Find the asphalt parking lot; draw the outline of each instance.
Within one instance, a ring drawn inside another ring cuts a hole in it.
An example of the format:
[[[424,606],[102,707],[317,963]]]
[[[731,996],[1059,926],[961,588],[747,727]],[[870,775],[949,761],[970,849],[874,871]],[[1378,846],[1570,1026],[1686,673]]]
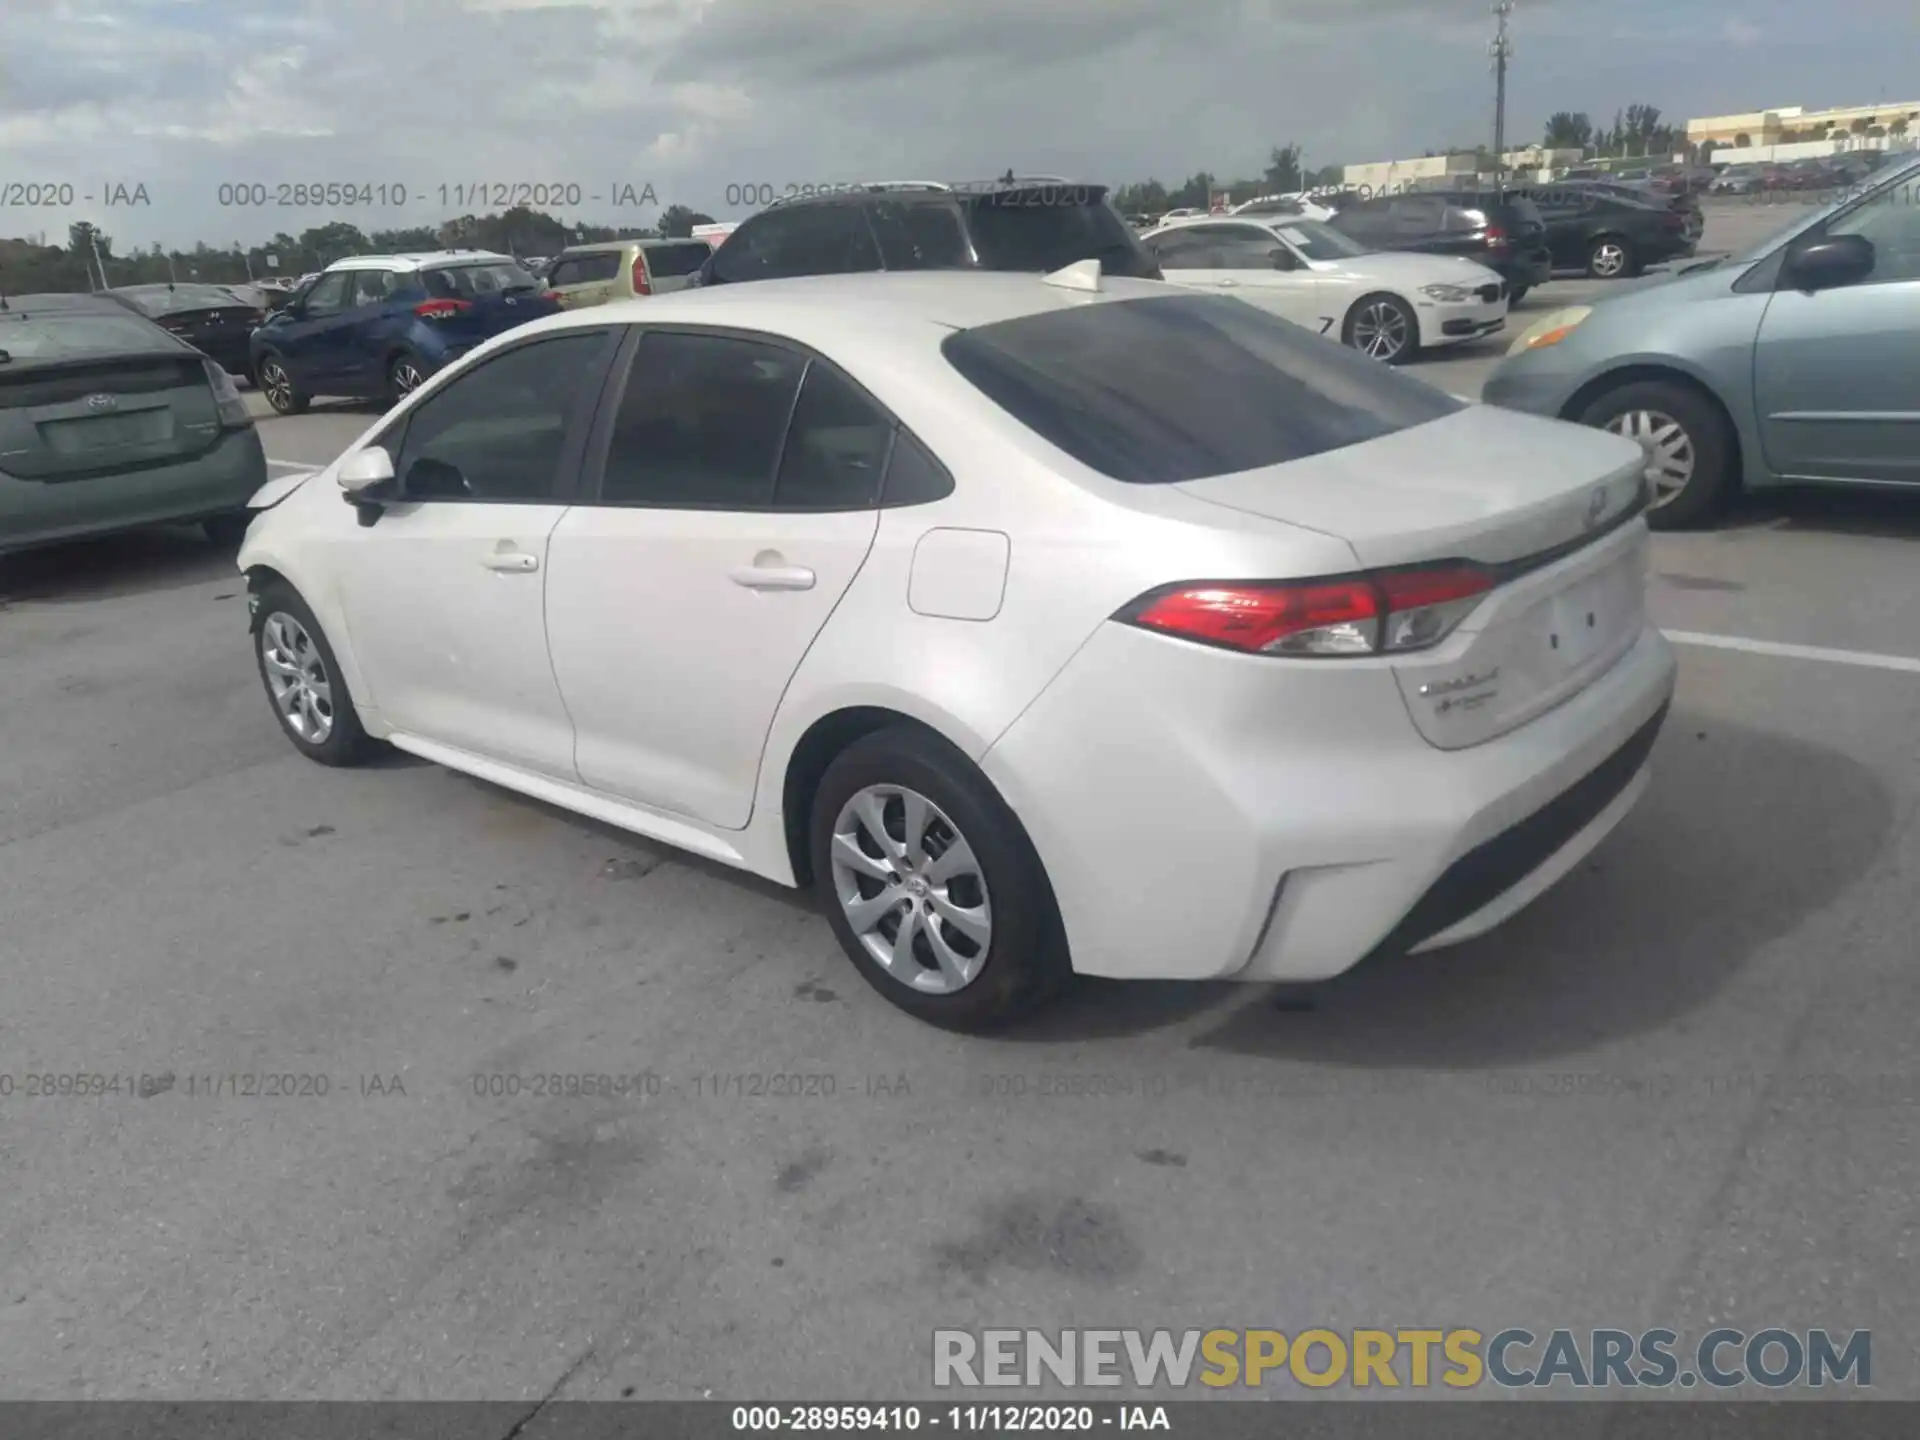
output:
[[[921,1027],[866,990],[802,899],[420,762],[332,772],[300,759],[277,731],[252,670],[240,577],[193,533],[156,533],[0,561],[0,1076],[19,1077],[0,1098],[0,1392],[23,1398],[901,1398],[929,1394],[932,1329],[991,1325],[1620,1327],[1873,1329],[1875,1394],[1920,1398],[1911,1206],[1920,1182],[1920,1045],[1915,1036],[1920,786],[1920,499],[1796,494],[1749,502],[1713,532],[1656,538],[1651,606],[1681,642],[1681,684],[1647,797],[1618,833],[1560,887],[1489,938],[1300,990],[1089,983],[1040,1023],[991,1041]],[[334,407],[261,427],[283,469],[325,463],[374,416]],[[1435,382],[1471,395],[1503,344],[1421,366]],[[575,1097],[539,1077],[650,1075],[635,1098]],[[27,1075],[131,1077],[115,1094],[27,1096]],[[1781,222],[1751,207],[1709,224],[1709,248]],[[813,1076],[798,1099],[750,1094],[765,1075]],[[1590,284],[1569,280],[1529,298],[1528,309],[1576,302]],[[289,1076],[268,1099],[227,1076]]]

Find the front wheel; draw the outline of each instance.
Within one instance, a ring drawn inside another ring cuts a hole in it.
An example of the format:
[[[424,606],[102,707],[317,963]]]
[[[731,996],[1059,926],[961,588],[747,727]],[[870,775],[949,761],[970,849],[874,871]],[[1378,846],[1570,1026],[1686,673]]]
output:
[[[965,1032],[994,1029],[1037,1009],[1071,976],[1058,914],[1039,859],[1017,818],[971,761],[938,738],[903,727],[875,732],[854,742],[827,767],[815,796],[809,834],[815,883],[837,939],[866,981],[891,1003],[930,1023]]]
[[[309,408],[310,399],[293,380],[284,360],[277,355],[269,355],[263,358],[258,368],[258,383],[269,404],[278,414],[290,416],[302,414]]]
[[[1375,293],[1365,297],[1355,305],[1346,322],[1343,338],[1347,345],[1387,364],[1401,364],[1412,358],[1419,350],[1418,322],[1412,308],[1396,296]]]
[[[1509,299],[1509,309],[1518,308],[1529,292],[1531,288],[1523,285],[1511,288]]]
[[[1658,531],[1684,528],[1704,520],[1717,510],[1735,487],[1734,444],[1726,420],[1709,400],[1693,388],[1672,382],[1655,380],[1627,384],[1599,396],[1580,416],[1582,422],[1639,442],[1646,458],[1645,472],[1650,494],[1649,525]]]
[[[257,667],[279,724],[291,742],[307,757],[328,766],[350,766],[364,760],[374,746],[361,725],[347,682],[316,618],[302,597],[284,582],[274,581],[260,591],[255,642]]]

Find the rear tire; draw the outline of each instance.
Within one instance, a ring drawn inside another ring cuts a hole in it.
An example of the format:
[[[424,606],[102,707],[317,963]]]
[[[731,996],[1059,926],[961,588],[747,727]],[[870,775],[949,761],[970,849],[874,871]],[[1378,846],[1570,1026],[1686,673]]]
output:
[[[1655,496],[1646,518],[1655,530],[1684,529],[1704,522],[1720,509],[1738,487],[1734,469],[1736,446],[1726,419],[1709,399],[1689,386],[1654,379],[1626,384],[1596,397],[1579,416],[1581,422],[1638,440],[1648,454],[1648,479]]]
[[[1374,293],[1362,297],[1352,308],[1343,327],[1343,341],[1350,347],[1390,365],[1404,364],[1416,356],[1420,348],[1420,334],[1417,319],[1411,307],[1396,296],[1385,293]]]
[[[269,404],[278,414],[290,416],[306,413],[312,399],[295,383],[282,358],[277,355],[270,354],[262,358],[258,372],[258,383]]]
[[[254,641],[257,668],[283,734],[308,758],[328,766],[352,766],[365,761],[375,746],[360,723],[350,690],[329,642],[308,605],[289,584],[274,580],[260,590]]]
[[[388,367],[388,398],[389,408],[397,405],[427,380],[428,376],[425,366],[415,357],[407,352],[393,358]]]
[[[1509,309],[1516,309],[1530,292],[1530,287],[1524,285],[1511,288],[1509,295]]]
[[[213,517],[203,522],[203,531],[210,543],[221,548],[236,549],[242,543],[253,518],[252,511],[237,511]]]
[[[1593,278],[1607,280],[1630,278],[1638,274],[1641,269],[1633,247],[1625,238],[1613,235],[1604,235],[1595,239],[1590,248],[1586,272]]]
[[[904,726],[873,732],[855,741],[828,765],[816,790],[810,821],[809,844],[816,887],[834,933],[864,979],[888,1001],[930,1024],[959,1031],[989,1031],[1036,1011],[1071,979],[1063,928],[1038,855],[1015,815],[970,760],[940,739]]]

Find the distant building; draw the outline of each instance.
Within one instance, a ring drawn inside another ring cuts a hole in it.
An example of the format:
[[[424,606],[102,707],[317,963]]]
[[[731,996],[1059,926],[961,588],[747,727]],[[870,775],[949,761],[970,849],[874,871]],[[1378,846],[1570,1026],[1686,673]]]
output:
[[[1920,131],[1920,101],[1810,110],[1794,106],[1745,113],[1689,119],[1685,127],[1688,146],[1698,146],[1710,141],[1718,147],[1757,148],[1829,139],[1848,139],[1877,127],[1885,135]]]
[[[1374,192],[1440,188],[1473,180],[1479,172],[1481,158],[1477,152],[1454,152],[1449,154],[1345,166],[1342,179],[1346,187]],[[1581,163],[1584,152],[1577,149],[1549,149],[1538,145],[1506,152],[1503,158],[1506,171],[1516,178],[1548,179],[1553,171]]]

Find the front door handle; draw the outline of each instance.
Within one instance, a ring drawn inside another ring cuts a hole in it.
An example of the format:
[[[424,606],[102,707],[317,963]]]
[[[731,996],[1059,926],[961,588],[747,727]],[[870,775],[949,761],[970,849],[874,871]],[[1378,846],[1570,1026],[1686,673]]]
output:
[[[508,573],[530,573],[538,570],[540,565],[539,557],[531,553],[510,550],[491,552],[483,558],[481,563],[490,570]]]
[[[815,571],[804,567],[788,565],[776,554],[769,552],[757,557],[754,565],[737,567],[728,572],[732,581],[744,587],[757,590],[802,591],[812,589],[816,582]]]

